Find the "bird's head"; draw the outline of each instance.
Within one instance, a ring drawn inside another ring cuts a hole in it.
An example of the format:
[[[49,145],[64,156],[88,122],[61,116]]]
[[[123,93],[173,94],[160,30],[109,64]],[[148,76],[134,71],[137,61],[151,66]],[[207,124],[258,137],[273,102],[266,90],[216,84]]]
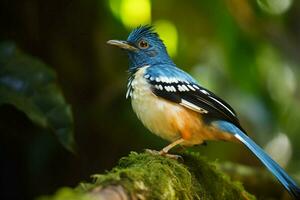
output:
[[[168,54],[165,46],[157,33],[154,31],[152,26],[142,26],[138,27],[131,32],[128,37],[126,41],[120,40],[109,40],[107,43],[111,45],[116,46],[125,50],[128,54],[130,63],[129,67],[129,71],[134,71],[141,67],[146,65],[167,64],[173,64],[173,63]]]

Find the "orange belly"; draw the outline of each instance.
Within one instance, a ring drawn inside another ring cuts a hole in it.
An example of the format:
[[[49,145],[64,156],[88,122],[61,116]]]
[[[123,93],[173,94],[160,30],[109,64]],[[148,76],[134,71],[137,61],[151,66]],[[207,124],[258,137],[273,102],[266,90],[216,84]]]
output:
[[[231,134],[219,131],[218,129],[212,126],[207,126],[202,119],[202,115],[194,111],[179,105],[177,106],[180,106],[180,113],[179,111],[176,115],[172,115],[168,116],[172,119],[172,123],[175,125],[175,129],[180,133],[181,138],[182,138],[186,141],[184,145],[191,145],[200,144],[204,141],[209,140],[227,140],[234,141],[237,139]]]

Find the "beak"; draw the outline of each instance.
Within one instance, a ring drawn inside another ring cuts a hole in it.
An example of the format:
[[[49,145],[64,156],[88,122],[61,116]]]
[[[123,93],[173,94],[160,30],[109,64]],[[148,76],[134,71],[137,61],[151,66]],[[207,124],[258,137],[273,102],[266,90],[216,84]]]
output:
[[[130,44],[126,41],[118,40],[110,40],[106,42],[108,43],[107,44],[121,48],[127,50],[133,51],[137,51],[138,49]]]

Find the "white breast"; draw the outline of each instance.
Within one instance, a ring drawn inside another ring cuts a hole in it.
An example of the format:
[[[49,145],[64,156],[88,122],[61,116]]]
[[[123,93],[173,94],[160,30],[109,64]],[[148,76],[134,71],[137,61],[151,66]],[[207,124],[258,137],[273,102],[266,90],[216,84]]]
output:
[[[150,84],[146,80],[144,77],[144,73],[147,67],[150,66],[146,66],[142,68],[141,67],[137,73],[136,71],[135,77],[131,84],[133,91],[131,96],[133,109],[139,118],[142,122],[150,131],[163,138],[170,141],[174,141],[180,137],[180,135],[172,124],[173,116],[179,115],[179,111],[178,106],[175,106],[175,104],[165,100],[158,97],[153,94],[150,88]]]

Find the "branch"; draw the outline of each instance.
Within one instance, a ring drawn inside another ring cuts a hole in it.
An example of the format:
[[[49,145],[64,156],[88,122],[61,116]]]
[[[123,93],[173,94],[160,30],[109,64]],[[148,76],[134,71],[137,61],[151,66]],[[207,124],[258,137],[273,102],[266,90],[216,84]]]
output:
[[[121,158],[117,166],[107,173],[103,175],[94,175],[92,183],[81,183],[76,189],[64,188],[56,193],[53,197],[43,197],[39,200],[60,200],[64,199],[93,200],[126,200],[163,199],[179,199],[186,200],[199,199],[203,200],[210,199],[242,199],[246,200],[255,199],[254,197],[244,190],[240,183],[232,182],[228,177],[218,170],[214,164],[210,163],[205,159],[196,153],[182,153],[183,161],[181,162],[161,156],[144,153],[140,154],[133,152],[127,157]]]

